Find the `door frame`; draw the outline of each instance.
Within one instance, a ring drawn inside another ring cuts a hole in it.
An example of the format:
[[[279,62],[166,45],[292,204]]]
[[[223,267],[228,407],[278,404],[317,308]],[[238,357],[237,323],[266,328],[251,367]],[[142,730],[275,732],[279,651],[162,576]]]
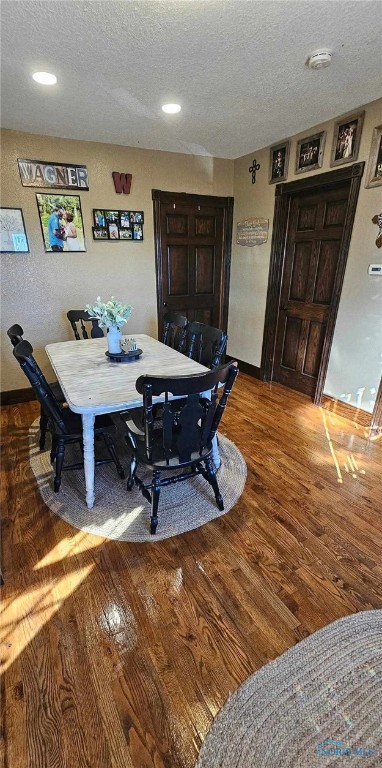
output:
[[[277,325],[285,257],[291,202],[296,193],[331,189],[345,181],[350,180],[348,201],[333,293],[333,297],[327,325],[314,399],[315,404],[320,404],[327,371],[344,276],[361,181],[366,162],[359,162],[349,166],[290,182],[277,184],[275,190],[275,204],[266,307],[260,375],[263,381],[272,381],[275,355]]]
[[[382,435],[382,376],[381,378],[373,411],[371,415],[370,434],[376,433],[376,435]]]
[[[234,198],[164,191],[152,189],[154,228],[155,262],[156,268],[157,306],[158,334],[163,332],[162,322],[163,304],[161,246],[161,207],[162,203],[182,202],[188,205],[200,204],[223,208],[224,212],[223,223],[222,281],[220,302],[221,306],[222,330],[227,331],[229,302],[229,294],[231,263]]]

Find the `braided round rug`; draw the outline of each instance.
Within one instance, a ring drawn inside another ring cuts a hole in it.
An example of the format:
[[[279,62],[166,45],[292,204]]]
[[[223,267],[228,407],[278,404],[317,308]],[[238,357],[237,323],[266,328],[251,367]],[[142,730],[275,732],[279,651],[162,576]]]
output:
[[[212,489],[207,481],[201,476],[162,488],[160,497],[157,532],[153,537],[150,533],[150,505],[135,486],[131,492],[126,490],[126,481],[119,478],[113,463],[95,467],[95,489],[96,499],[94,509],[86,508],[84,470],[72,470],[62,473],[62,483],[58,495],[53,490],[53,469],[50,462],[50,444],[47,436],[47,450],[41,452],[38,446],[39,420],[35,420],[30,429],[30,461],[43,501],[53,512],[78,529],[107,538],[128,541],[158,541],[195,529],[228,512],[237,502],[243,491],[247,473],[246,463],[238,448],[227,438],[219,434],[219,451],[222,463],[217,473],[218,482],[224,501],[224,512],[218,509]],[[129,458],[127,447],[122,434],[117,433],[116,445],[121,462],[128,477]],[[65,464],[81,461],[80,447],[68,445],[65,454]],[[152,474],[140,465],[138,471],[139,476],[147,482]]]
[[[331,765],[337,768],[380,768],[382,764],[382,610],[362,612],[337,620],[305,639],[254,674],[230,697],[217,717],[202,747],[196,768],[323,768]]]

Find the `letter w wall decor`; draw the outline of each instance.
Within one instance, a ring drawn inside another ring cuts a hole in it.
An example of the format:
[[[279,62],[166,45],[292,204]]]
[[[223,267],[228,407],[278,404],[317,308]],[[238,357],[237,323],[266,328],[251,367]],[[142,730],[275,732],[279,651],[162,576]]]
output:
[[[129,194],[131,189],[132,178],[132,174],[127,174],[116,172],[112,172],[113,179],[116,193],[121,194],[122,192],[125,194]]]

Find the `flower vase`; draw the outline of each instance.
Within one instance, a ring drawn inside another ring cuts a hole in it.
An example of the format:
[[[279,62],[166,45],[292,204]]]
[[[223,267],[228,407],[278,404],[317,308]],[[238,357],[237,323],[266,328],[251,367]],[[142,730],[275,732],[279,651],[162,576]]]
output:
[[[121,354],[121,337],[122,335],[120,329],[117,327],[109,327],[108,329],[107,336],[108,350],[110,354]]]

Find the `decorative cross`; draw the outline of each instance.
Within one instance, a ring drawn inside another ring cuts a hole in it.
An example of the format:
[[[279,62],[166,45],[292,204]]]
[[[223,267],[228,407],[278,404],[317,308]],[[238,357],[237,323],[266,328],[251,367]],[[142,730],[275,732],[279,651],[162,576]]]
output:
[[[253,161],[252,165],[249,168],[249,172],[252,173],[252,184],[255,184],[256,182],[256,172],[260,169],[260,165],[258,162],[257,164],[256,157]]]
[[[378,214],[377,214],[372,218],[372,222],[378,225],[379,229],[378,236],[377,234],[376,244],[378,248],[382,247],[382,213]]]

